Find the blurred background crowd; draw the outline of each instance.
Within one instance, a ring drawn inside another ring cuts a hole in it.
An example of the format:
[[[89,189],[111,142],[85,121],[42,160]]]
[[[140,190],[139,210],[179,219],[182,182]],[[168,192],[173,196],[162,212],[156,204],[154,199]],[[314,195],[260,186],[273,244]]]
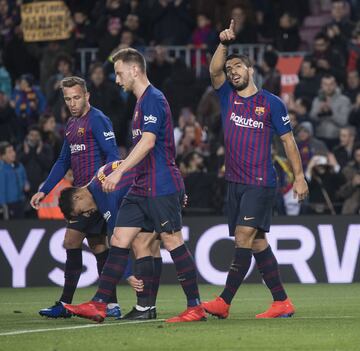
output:
[[[293,198],[291,188],[293,177],[279,139],[274,139],[272,155],[278,175],[278,194],[274,212],[279,215],[316,214],[359,214],[360,204],[360,5],[357,0],[192,0],[71,0],[65,1],[72,15],[72,31],[69,40],[29,43],[23,40],[19,5],[32,1],[0,0],[0,203],[2,216],[12,218],[57,216],[46,213],[46,206],[51,207],[54,200],[51,196],[41,213],[35,213],[29,208],[28,200],[37,190],[48,174],[61,149],[64,127],[69,116],[59,86],[60,79],[73,75],[80,75],[87,79],[91,105],[100,109],[111,119],[122,156],[126,155],[131,144],[129,129],[135,102],[134,96],[125,93],[115,85],[110,55],[116,49],[130,46],[147,53],[149,78],[154,85],[163,91],[169,101],[173,113],[177,160],[184,178],[189,199],[188,214],[226,213],[224,171],[224,152],[219,102],[211,86],[207,69],[212,54],[218,43],[218,32],[228,25],[230,18],[235,19],[236,45],[263,45],[265,49],[260,61],[255,62],[256,75],[262,87],[281,96],[281,75],[276,67],[280,55],[297,52],[303,56],[298,81],[292,94],[287,94],[285,100],[310,189],[310,198],[300,205]],[[201,50],[200,58],[201,70],[195,75],[194,53],[186,63],[183,57],[169,56],[169,50],[175,46]],[[85,70],[79,56],[79,50],[92,47],[95,54],[87,60]],[[52,195],[72,182],[70,172]]]

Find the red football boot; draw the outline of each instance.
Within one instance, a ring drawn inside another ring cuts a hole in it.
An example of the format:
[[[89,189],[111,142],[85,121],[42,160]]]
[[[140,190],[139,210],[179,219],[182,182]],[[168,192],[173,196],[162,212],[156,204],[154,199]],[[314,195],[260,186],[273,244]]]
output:
[[[103,322],[106,316],[106,310],[107,304],[105,303],[98,302],[94,301],[90,301],[85,303],[77,305],[73,305],[67,304],[64,305],[65,309],[80,317],[89,319],[99,323]]]
[[[288,318],[293,316],[295,312],[295,310],[294,306],[289,298],[285,299],[287,300],[281,301],[274,301],[271,305],[269,309],[263,313],[256,315],[256,318],[260,319],[261,318]]]
[[[221,297],[216,297],[214,300],[208,301],[203,302],[202,305],[206,312],[217,317],[221,319],[226,319],[229,315],[229,313],[230,305],[225,302]]]
[[[183,312],[179,315],[168,319],[165,321],[168,323],[189,322],[198,321],[207,321],[206,314],[204,309],[201,305],[193,307],[189,307]]]

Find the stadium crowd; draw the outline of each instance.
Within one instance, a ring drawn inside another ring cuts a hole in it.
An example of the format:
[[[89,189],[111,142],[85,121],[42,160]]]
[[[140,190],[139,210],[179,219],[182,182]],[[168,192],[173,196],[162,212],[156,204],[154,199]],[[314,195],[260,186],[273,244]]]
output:
[[[130,123],[136,99],[115,85],[110,54],[117,48],[133,47],[141,51],[146,47],[154,47],[153,53],[148,62],[148,72],[151,82],[163,91],[171,106],[175,127],[174,132],[177,151],[177,160],[184,178],[188,196],[188,213],[221,213],[225,211],[224,150],[218,97],[211,87],[207,68],[210,56],[218,42],[218,34],[231,17],[235,20],[236,44],[263,44],[267,47],[262,63],[255,66],[258,75],[262,77],[263,87],[276,95],[280,95],[281,77],[276,68],[279,53],[300,51],[305,53],[294,93],[286,99],[291,123],[301,156],[310,191],[310,197],[301,205],[293,200],[291,188],[293,177],[279,140],[274,140],[272,155],[277,172],[279,185],[274,214],[359,214],[360,201],[360,6],[357,1],[337,0],[300,1],[292,0],[267,1],[263,0],[196,0],[109,0],[65,1],[70,9],[73,23],[71,36],[68,40],[36,43],[24,43],[19,6],[32,1],[0,0],[0,206],[14,218],[32,217],[37,216],[27,203],[45,179],[60,152],[64,128],[69,117],[59,85],[62,78],[80,74],[80,61],[75,59],[77,48],[97,48],[97,60],[88,64],[86,77],[91,105],[103,111],[112,121],[118,145],[123,156],[127,154],[130,144]],[[204,68],[199,78],[184,60],[170,58],[166,49],[171,44],[204,49],[200,60]],[[310,41],[306,41],[300,31],[306,32],[311,18],[325,19],[324,24],[317,27]]]

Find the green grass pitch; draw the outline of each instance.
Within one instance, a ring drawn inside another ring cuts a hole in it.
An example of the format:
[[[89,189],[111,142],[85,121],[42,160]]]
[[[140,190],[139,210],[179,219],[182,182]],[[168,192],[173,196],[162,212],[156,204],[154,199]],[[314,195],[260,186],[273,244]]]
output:
[[[286,288],[297,309],[296,315],[289,319],[255,320],[255,313],[263,312],[271,301],[270,296],[264,285],[244,284],[240,289],[233,303],[230,316],[227,320],[219,320],[210,316],[207,322],[176,324],[165,324],[163,320],[184,310],[184,298],[180,286],[161,286],[158,301],[158,321],[132,323],[108,320],[99,325],[86,320],[74,317],[66,320],[61,319],[55,320],[42,318],[36,313],[39,309],[51,305],[61,292],[59,288],[0,289],[0,351],[11,351],[15,350],[30,351],[97,350],[101,351],[120,350],[222,350],[327,350],[360,350],[360,284],[312,285],[288,284]],[[128,287],[120,286],[118,290],[123,311],[128,311],[135,301],[133,292]],[[210,299],[221,291],[221,287],[202,285],[200,289],[203,299]],[[74,302],[79,303],[88,300],[96,289],[92,288],[78,289]]]

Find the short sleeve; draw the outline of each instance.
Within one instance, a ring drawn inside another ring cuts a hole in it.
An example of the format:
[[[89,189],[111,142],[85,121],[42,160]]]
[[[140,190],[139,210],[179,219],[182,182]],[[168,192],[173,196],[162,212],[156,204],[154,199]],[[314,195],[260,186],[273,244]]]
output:
[[[271,121],[276,133],[280,136],[289,132],[292,130],[290,122],[290,120],[287,109],[283,101],[279,98],[273,95],[270,103],[271,115]]]
[[[166,118],[166,104],[164,99],[160,97],[149,97],[149,98],[143,101],[141,108],[143,116],[143,132],[150,132],[158,136],[160,130]]]

